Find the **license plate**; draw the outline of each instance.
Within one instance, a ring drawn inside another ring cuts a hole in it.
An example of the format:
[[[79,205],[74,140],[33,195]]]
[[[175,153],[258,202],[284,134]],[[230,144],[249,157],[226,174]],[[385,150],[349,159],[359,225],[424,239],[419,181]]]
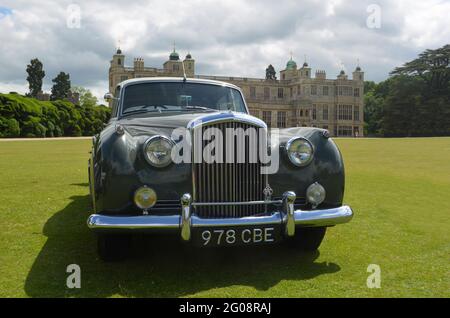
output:
[[[278,242],[280,238],[280,231],[278,226],[266,226],[262,227],[245,227],[223,228],[199,228],[194,231],[194,241],[196,245],[204,247],[225,246],[251,245],[254,244],[272,244]]]

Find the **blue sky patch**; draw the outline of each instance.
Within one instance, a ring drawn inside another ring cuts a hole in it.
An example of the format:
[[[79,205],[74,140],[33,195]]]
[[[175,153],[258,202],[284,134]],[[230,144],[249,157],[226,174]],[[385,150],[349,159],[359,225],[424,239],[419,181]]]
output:
[[[0,5],[0,19],[8,15],[12,15],[12,11],[11,9],[6,7],[1,7]]]

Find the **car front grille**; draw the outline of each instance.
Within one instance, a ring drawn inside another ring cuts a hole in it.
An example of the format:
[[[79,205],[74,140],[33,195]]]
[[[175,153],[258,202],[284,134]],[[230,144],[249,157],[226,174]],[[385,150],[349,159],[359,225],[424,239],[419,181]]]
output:
[[[250,152],[255,150],[250,148],[247,136],[244,149],[245,157],[245,163],[237,163],[237,154],[238,151],[235,146],[234,163],[225,163],[227,151],[226,128],[242,128],[244,131],[249,128],[259,128],[247,123],[237,122],[222,122],[203,125],[197,129],[201,129],[202,135],[207,128],[213,127],[222,131],[223,141],[223,155],[224,163],[206,163],[202,157],[202,163],[193,163],[194,202],[243,202],[264,200],[264,196],[263,191],[267,183],[267,175],[261,174],[261,169],[262,165],[256,152],[257,162],[251,164],[249,161]],[[264,212],[264,205],[255,205],[246,204],[242,205],[214,206],[195,206],[194,211],[199,217],[206,218],[236,218],[248,216],[253,216]],[[203,147],[209,142],[203,141]],[[238,137],[234,136],[235,145]]]

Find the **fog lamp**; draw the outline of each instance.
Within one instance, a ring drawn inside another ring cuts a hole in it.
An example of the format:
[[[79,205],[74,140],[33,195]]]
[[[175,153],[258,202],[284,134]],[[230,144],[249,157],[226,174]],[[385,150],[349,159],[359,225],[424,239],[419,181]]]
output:
[[[134,196],[134,201],[137,207],[142,208],[140,209],[146,210],[154,206],[156,202],[157,198],[156,192],[153,189],[146,186],[143,186],[136,190]]]
[[[308,187],[306,192],[306,196],[309,203],[311,203],[313,208],[315,208],[325,200],[326,194],[325,188],[317,182],[315,182]]]

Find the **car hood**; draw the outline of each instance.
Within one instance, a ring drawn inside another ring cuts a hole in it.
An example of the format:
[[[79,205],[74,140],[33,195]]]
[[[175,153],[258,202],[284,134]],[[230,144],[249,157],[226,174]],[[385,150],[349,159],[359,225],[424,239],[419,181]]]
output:
[[[152,116],[145,115],[137,116],[132,116],[120,119],[117,123],[123,126],[127,132],[133,136],[150,135],[164,133],[169,133],[175,129],[181,127],[185,128],[188,127],[197,120],[206,121],[221,119],[237,120],[251,121],[261,126],[265,126],[264,122],[248,114],[225,111],[214,111],[212,112],[201,112],[177,113],[168,113],[152,114]]]
[[[180,127],[187,127],[188,123],[196,119],[197,118],[205,115],[205,113],[191,112],[193,113],[187,113],[179,114],[181,113],[162,114],[147,116],[132,116],[120,119],[117,123],[121,125],[133,136],[158,134],[164,132],[170,133],[173,130]],[[217,113],[219,112],[212,112],[207,114]]]

